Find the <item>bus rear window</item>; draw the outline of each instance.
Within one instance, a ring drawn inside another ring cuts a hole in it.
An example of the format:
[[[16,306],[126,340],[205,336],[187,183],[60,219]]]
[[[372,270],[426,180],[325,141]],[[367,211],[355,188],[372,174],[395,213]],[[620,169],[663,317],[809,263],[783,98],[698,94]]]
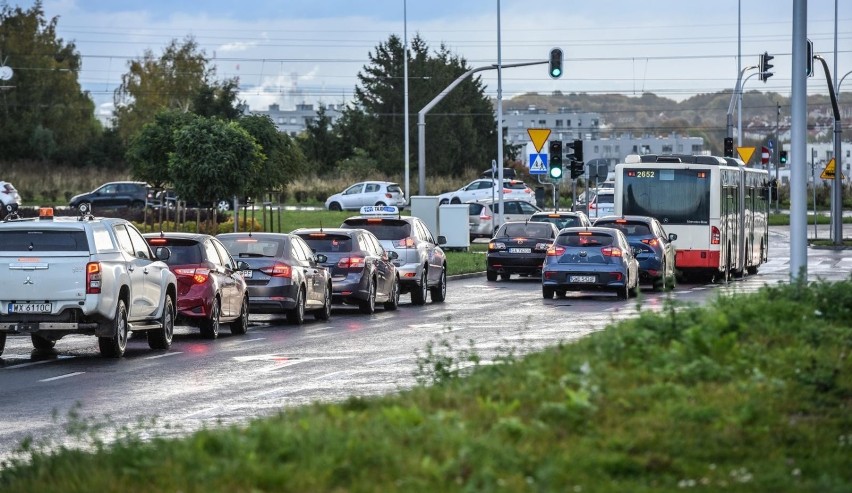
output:
[[[656,218],[665,225],[709,225],[710,213],[710,172],[706,169],[659,169],[625,168],[623,172],[622,209],[621,214],[651,216]]]

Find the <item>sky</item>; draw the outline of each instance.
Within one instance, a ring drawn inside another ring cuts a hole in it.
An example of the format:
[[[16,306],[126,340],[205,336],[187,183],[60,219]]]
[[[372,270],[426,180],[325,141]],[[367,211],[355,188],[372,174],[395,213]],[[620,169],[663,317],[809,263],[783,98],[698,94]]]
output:
[[[73,41],[82,56],[81,85],[92,95],[102,116],[112,112],[112,95],[131,59],[139,59],[148,49],[158,56],[171,40],[193,36],[215,67],[217,78],[239,77],[240,97],[254,110],[263,110],[275,102],[284,110],[300,103],[340,104],[352,100],[357,74],[368,62],[368,54],[394,34],[400,37],[420,35],[433,50],[443,44],[473,67],[518,63],[546,60],[552,47],[563,49],[565,74],[559,80],[548,77],[546,65],[501,70],[503,101],[509,104],[513,96],[530,92],[541,94],[583,92],[592,94],[615,93],[633,97],[648,92],[681,101],[693,95],[733,89],[739,68],[757,65],[760,52],[772,54],[775,74],[764,82],[753,76],[745,84],[745,90],[773,91],[788,97],[791,83],[793,0],[490,0],[122,0],[44,0],[45,17],[58,17],[58,34],[66,41]],[[807,5],[807,34],[834,72],[835,3],[838,3],[837,70],[841,77],[852,69],[852,0],[808,0]],[[808,94],[828,94],[827,84],[821,68],[808,82]],[[489,97],[498,97],[498,72],[494,70],[480,73]],[[0,4],[29,9],[35,0],[0,0]],[[852,89],[852,76],[840,88]]]

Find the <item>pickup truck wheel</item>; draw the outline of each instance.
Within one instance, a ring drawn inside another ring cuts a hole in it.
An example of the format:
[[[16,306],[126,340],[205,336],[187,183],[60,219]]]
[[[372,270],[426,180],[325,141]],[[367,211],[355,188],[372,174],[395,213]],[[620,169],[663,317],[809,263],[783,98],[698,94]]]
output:
[[[4,332],[0,332],[0,355],[2,355],[5,347],[6,339],[6,333]]]
[[[169,348],[172,342],[174,327],[174,304],[170,295],[166,295],[165,300],[165,304],[162,316],[160,322],[162,328],[148,331],[148,344],[151,349],[159,349],[164,350]]]
[[[241,335],[246,334],[248,327],[248,299],[244,296],[242,300],[242,304],[240,314],[236,320],[230,324],[231,333],[234,335]]]
[[[299,288],[296,298],[296,306],[287,313],[287,319],[289,323],[296,325],[301,325],[304,323],[306,298],[303,290]]]
[[[100,353],[105,357],[118,358],[123,356],[126,348],[128,335],[127,315],[127,311],[125,303],[123,299],[119,299],[117,304],[115,316],[112,322],[113,328],[113,337],[99,337],[98,340]]]
[[[54,348],[56,341],[45,338],[37,334],[31,334],[31,338],[32,342],[34,348],[38,350],[49,350]]]
[[[220,322],[220,301],[216,297],[213,301],[210,313],[210,318],[202,320],[200,326],[201,335],[207,339],[215,339],[219,336]]]

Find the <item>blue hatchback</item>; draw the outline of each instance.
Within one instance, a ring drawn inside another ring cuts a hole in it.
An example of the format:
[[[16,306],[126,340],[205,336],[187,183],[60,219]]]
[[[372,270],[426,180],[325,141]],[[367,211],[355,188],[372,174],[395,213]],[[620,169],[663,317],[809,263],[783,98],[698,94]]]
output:
[[[667,234],[658,220],[649,216],[627,215],[629,216],[607,216],[597,219],[594,224],[597,227],[607,227],[617,229],[623,232],[636,253],[636,258],[639,263],[640,283],[649,284],[656,290],[673,289],[676,285],[675,268],[676,249],[673,242],[677,239],[677,235],[673,233]]]

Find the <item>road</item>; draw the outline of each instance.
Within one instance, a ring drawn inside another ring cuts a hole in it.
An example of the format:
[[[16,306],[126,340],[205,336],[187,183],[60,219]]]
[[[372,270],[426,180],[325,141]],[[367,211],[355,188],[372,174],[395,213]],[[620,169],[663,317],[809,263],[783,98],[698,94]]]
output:
[[[486,362],[508,351],[525,352],[576,339],[643,310],[659,310],[668,296],[680,301],[702,303],[721,291],[753,292],[765,284],[789,281],[789,227],[770,228],[770,260],[757,274],[726,285],[681,284],[671,295],[644,291],[638,300],[619,301],[612,295],[569,294],[563,299],[543,300],[538,279],[519,278],[504,282],[487,282],[482,274],[450,280],[446,303],[416,307],[405,301],[398,311],[365,316],[352,309],[336,309],[328,322],[310,321],[301,327],[288,325],[281,319],[254,316],[247,336],[222,335],[215,342],[202,339],[195,328],[177,327],[173,348],[164,352],[150,351],[144,338],[131,338],[125,358],[116,361],[100,357],[94,337],[72,336],[61,339],[50,353],[34,352],[28,337],[9,337],[0,365],[0,457],[7,456],[27,436],[56,443],[67,440],[61,428],[72,409],[99,422],[111,421],[119,425],[135,423],[139,418],[157,418],[143,427],[146,434],[178,435],[207,426],[242,423],[287,407],[318,401],[341,400],[351,395],[370,396],[391,393],[414,385],[418,358],[430,342],[445,340],[453,347],[452,353],[473,348]],[[832,280],[848,279],[852,270],[852,251],[808,250],[808,277]]]

